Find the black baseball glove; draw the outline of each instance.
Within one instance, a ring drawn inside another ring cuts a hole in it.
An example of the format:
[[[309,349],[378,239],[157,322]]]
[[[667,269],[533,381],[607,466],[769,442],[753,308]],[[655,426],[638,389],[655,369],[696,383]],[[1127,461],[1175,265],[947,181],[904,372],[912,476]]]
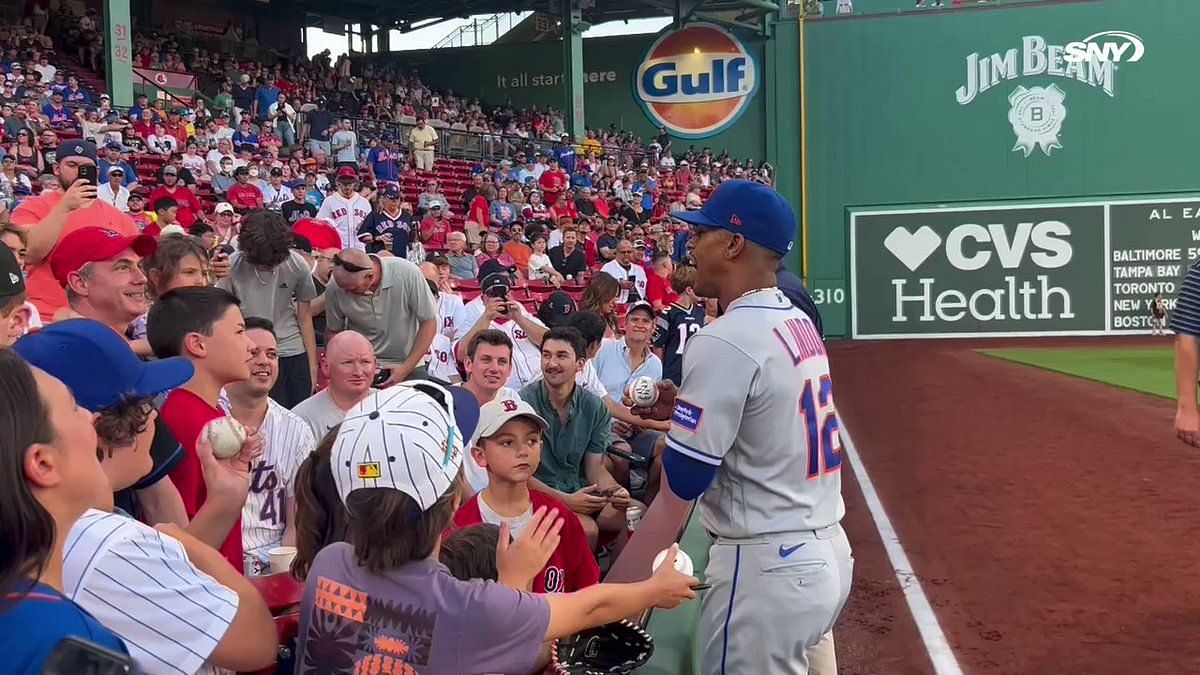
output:
[[[648,662],[655,650],[652,637],[634,623],[624,620],[608,624],[590,629],[557,641],[552,652],[552,664],[556,673],[563,675],[604,675],[629,673]]]

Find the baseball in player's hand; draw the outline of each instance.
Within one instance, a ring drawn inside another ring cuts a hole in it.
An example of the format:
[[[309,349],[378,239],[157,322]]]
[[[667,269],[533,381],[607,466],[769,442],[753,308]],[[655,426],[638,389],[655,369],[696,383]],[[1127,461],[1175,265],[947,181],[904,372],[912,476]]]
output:
[[[1176,432],[1178,438],[1187,444],[1196,447],[1200,447],[1200,414],[1196,406],[1180,406],[1177,410],[1175,421]]]
[[[498,579],[503,583],[515,588],[528,589],[533,580],[557,548],[560,541],[560,533],[565,521],[562,514],[556,509],[550,510],[543,506],[535,511],[530,522],[521,537],[515,541],[511,540],[511,530],[507,521],[503,522],[500,527],[496,556]]]
[[[658,390],[658,397],[654,404],[646,407],[634,406],[632,401],[627,394],[623,396],[622,404],[630,408],[632,413],[645,419],[664,421],[671,418],[678,389],[674,383],[669,380],[661,380],[656,383]]]
[[[666,609],[673,609],[686,601],[696,598],[696,593],[691,587],[700,583],[697,578],[682,574],[675,567],[675,558],[679,550],[678,544],[673,544],[670,549],[664,561],[650,578],[651,591],[655,607]]]
[[[609,501],[596,493],[598,487],[593,484],[582,488],[575,493],[565,494],[561,500],[573,512],[584,515],[591,515],[601,510]]]

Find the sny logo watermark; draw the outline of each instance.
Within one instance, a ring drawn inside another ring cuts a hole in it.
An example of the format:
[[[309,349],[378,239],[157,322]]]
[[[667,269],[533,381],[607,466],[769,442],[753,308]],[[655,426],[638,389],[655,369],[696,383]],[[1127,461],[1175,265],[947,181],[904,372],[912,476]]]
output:
[[[1127,31],[1110,30],[1098,32],[1079,41],[1071,42],[1064,46],[1063,61],[1078,63],[1090,61],[1103,62],[1138,62],[1145,54],[1145,45],[1140,37]],[[1127,54],[1131,48],[1133,53]],[[1101,41],[1104,37],[1110,39]]]

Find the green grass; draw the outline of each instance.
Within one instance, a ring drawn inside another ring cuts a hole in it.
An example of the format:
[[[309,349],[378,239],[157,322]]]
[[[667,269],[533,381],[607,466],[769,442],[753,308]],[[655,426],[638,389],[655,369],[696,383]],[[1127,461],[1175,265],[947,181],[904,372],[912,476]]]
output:
[[[1175,397],[1173,349],[1169,347],[1155,348],[1067,348],[1049,349],[1023,348],[980,350],[983,354],[999,358],[1170,399]]]

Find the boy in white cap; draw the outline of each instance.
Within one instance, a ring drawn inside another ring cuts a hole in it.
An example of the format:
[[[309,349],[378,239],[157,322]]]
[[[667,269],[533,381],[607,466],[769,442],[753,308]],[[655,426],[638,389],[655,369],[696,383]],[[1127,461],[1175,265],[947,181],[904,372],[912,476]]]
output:
[[[539,466],[543,435],[549,426],[527,402],[514,395],[495,399],[481,407],[479,424],[469,444],[470,456],[464,460],[464,469],[486,470],[487,485],[455,513],[454,524],[458,529],[485,523],[499,525],[507,523],[513,537],[520,538],[532,521],[535,511],[542,508],[564,514],[569,511],[565,505],[544,492],[530,490],[529,481]],[[577,518],[569,518],[560,531],[560,542],[543,569],[535,577],[532,589],[535,593],[572,592],[599,582],[599,571],[581,524]]]
[[[696,596],[691,587],[698,580],[682,575],[667,561],[647,581],[631,584],[598,584],[574,593],[538,595],[527,591],[558,545],[564,520],[558,513],[536,508],[522,536],[512,542],[508,525],[501,525],[497,555],[498,582],[456,580],[438,560],[441,538],[458,505],[463,443],[457,424],[473,397],[419,381],[374,393],[348,412],[328,457],[310,455],[298,478],[297,494],[324,494],[318,486],[332,482],[338,499],[345,507],[345,530],[342,540],[323,547],[308,567],[302,605],[297,660],[299,673],[368,671],[393,672],[482,673],[536,672],[546,665],[544,643],[654,607],[672,608]],[[298,528],[329,528],[328,522],[306,522],[310,508],[300,502]]]

